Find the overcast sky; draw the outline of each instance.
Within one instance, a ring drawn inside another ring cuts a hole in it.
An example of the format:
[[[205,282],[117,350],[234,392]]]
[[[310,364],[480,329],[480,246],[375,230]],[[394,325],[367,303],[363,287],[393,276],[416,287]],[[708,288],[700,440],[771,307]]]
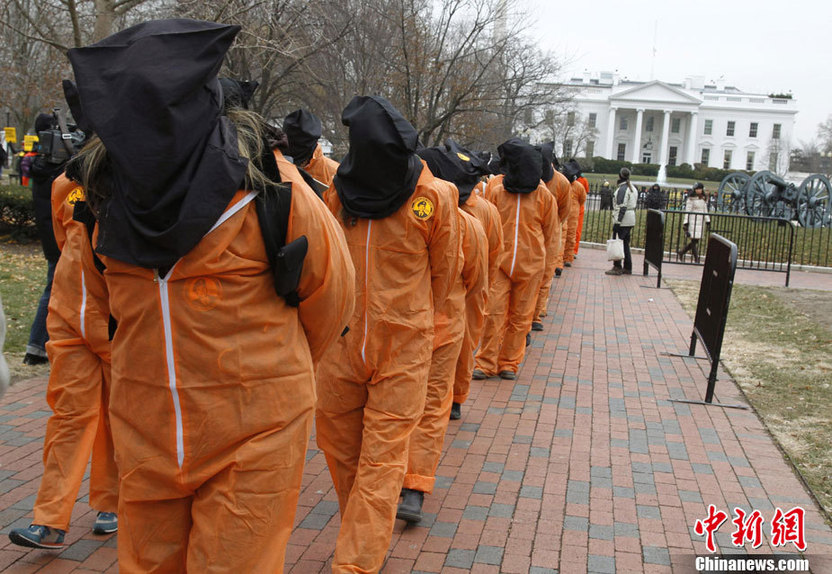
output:
[[[543,49],[550,51],[565,63],[564,77],[580,76],[583,71],[618,71],[621,76],[638,81],[659,80],[679,84],[688,76],[704,76],[706,82],[724,76],[726,83],[744,91],[767,94],[791,92],[797,101],[794,144],[816,138],[818,124],[832,114],[832,3],[828,0],[793,0],[782,2],[767,0],[700,0],[683,2],[678,0],[590,0],[583,2],[556,2],[552,0],[518,0],[521,6],[526,6],[534,23],[531,32]],[[654,37],[656,52],[653,57]]]

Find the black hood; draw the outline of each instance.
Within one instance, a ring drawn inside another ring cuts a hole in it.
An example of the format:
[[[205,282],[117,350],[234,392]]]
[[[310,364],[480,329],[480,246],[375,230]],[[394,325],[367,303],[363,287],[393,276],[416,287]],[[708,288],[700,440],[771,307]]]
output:
[[[460,192],[460,206],[466,202],[472,191],[480,181],[481,176],[491,173],[488,169],[488,162],[480,155],[460,145],[450,138],[445,140],[445,152],[455,164],[461,172],[459,176],[458,181],[454,181]]]
[[[577,161],[573,158],[568,161],[563,165],[562,169],[562,173],[566,176],[570,183],[575,181],[579,177],[582,175],[581,167]]]
[[[490,174],[495,175],[499,175],[504,173],[504,168],[502,164],[502,161],[499,155],[495,155],[490,158],[487,166]]]
[[[342,112],[342,123],[349,127],[349,150],[337,171],[333,181],[346,214],[357,217],[375,219],[385,218],[395,212],[404,204],[414,191],[423,167],[421,160],[415,152],[418,145],[418,135],[413,127],[385,98],[378,96],[356,96]]]
[[[292,156],[294,163],[299,166],[305,165],[312,157],[322,133],[322,125],[320,120],[312,113],[303,109],[299,109],[286,116],[283,123],[283,129],[288,139],[288,155]]]
[[[554,166],[553,168],[554,160],[554,141],[550,141],[534,147],[541,153],[542,161],[542,166],[541,179],[545,182],[549,182],[554,176]]]
[[[227,113],[230,108],[240,108],[248,111],[250,105],[251,99],[259,85],[258,81],[240,81],[235,79],[223,77],[219,79],[223,97],[223,113]]]
[[[36,118],[34,124],[34,130],[36,135],[43,131],[52,130],[56,123],[53,114],[39,113]]]
[[[83,113],[77,86],[73,81],[65,79],[61,82],[66,102],[76,126],[85,133],[85,140],[89,140],[92,134],[92,128],[86,120]]]
[[[502,166],[505,171],[503,186],[506,190],[512,193],[531,193],[539,186],[542,169],[542,156],[534,147],[518,138],[511,138],[498,147]]]
[[[438,178],[453,183],[459,192],[458,205],[462,205],[466,202],[479,179],[476,175],[472,177],[467,173],[463,166],[464,162],[445,147],[433,147],[429,148],[422,148],[417,151],[418,155],[424,160],[433,175]]]
[[[248,161],[238,155],[236,128],[222,115],[221,89],[216,75],[240,27],[185,19],[148,21],[117,33],[91,46],[70,50],[68,55],[74,70],[83,116],[105,145],[113,173],[111,195],[100,211],[100,228],[97,251],[113,258],[147,268],[168,267],[193,248],[215,223],[243,183]]]

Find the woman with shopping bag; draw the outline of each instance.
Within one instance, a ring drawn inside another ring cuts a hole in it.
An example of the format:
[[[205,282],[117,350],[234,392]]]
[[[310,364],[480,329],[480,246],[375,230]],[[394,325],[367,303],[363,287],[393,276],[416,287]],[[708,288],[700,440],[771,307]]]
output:
[[[613,267],[605,272],[608,275],[632,275],[632,262],[629,243],[632,229],[636,223],[635,212],[638,196],[636,188],[630,183],[630,169],[622,168],[619,173],[618,186],[613,199],[613,208],[612,212],[613,218],[613,240],[620,239],[623,244],[623,258],[618,260],[608,257],[613,260]],[[608,255],[611,248],[608,242]]]

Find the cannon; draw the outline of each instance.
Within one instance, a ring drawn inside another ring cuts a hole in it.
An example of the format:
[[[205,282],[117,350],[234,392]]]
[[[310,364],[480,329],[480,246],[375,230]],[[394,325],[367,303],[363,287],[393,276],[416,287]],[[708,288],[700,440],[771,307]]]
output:
[[[779,176],[769,171],[760,171],[751,176],[741,172],[731,173],[723,179],[717,192],[716,210],[760,217],[775,217],[790,220],[797,220],[803,227],[832,227],[832,185],[826,176],[819,174],[810,175],[798,186],[788,182]]]

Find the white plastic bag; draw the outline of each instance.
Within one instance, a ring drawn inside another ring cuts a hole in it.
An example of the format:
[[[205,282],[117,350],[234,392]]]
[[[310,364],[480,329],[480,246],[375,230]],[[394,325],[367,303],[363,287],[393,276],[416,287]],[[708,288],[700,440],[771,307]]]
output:
[[[609,261],[620,261],[624,259],[624,244],[622,239],[608,239],[607,242],[607,256]]]

